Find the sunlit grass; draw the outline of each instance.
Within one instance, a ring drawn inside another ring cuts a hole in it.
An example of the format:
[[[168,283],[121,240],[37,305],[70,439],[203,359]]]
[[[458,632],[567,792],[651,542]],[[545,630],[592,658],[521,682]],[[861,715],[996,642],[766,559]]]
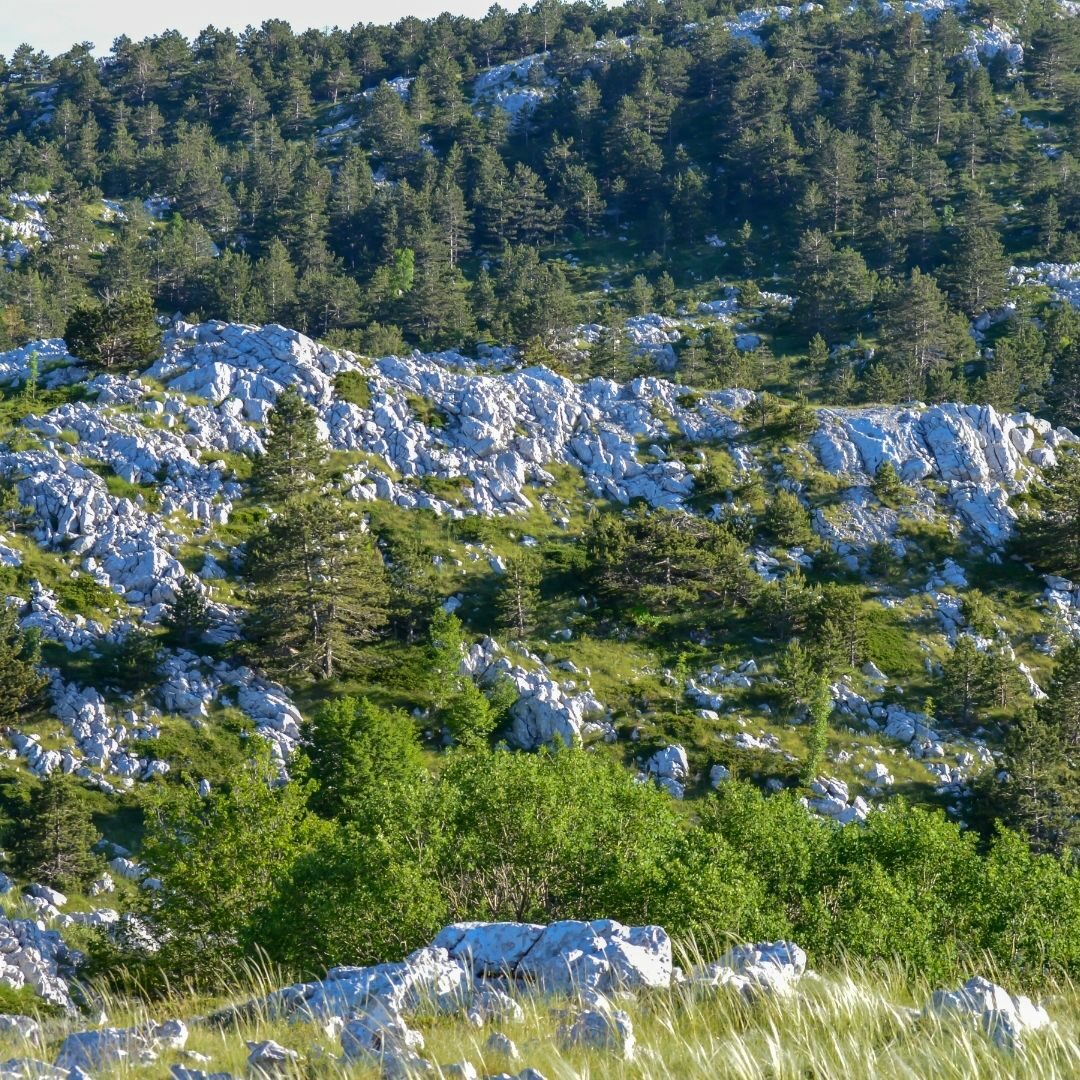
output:
[[[425,1034],[424,1058],[438,1068],[469,1060],[481,1075],[533,1067],[549,1079],[701,1077],[764,1080],[846,1077],[946,1078],[952,1080],[999,1077],[1064,1078],[1080,1075],[1080,1000],[1071,981],[1051,981],[1044,996],[1054,1023],[1050,1029],[1028,1035],[1021,1046],[1012,1051],[999,1048],[975,1026],[922,1014],[934,987],[897,964],[852,961],[804,978],[792,993],[745,1000],[733,991],[676,986],[669,990],[614,995],[611,1003],[631,1015],[638,1047],[631,1061],[602,1052],[561,1047],[556,1032],[574,1001],[517,994],[524,1010],[521,1019],[475,1028],[459,1013],[419,1012],[408,1023]],[[342,1063],[338,1039],[318,1022],[289,1022],[264,1004],[268,993],[288,982],[285,973],[254,963],[234,973],[227,990],[210,998],[178,987],[154,996],[91,993],[92,1011],[119,1027],[182,1017],[192,1030],[185,1051],[165,1054],[150,1067],[120,1061],[94,1072],[101,1079],[164,1074],[172,1062],[193,1064],[193,1052],[212,1060],[205,1069],[245,1074],[248,1042],[272,1039],[300,1054],[298,1062],[279,1075],[289,1077],[379,1076],[378,1063]],[[0,1058],[33,1056],[52,1061],[67,1032],[96,1026],[93,1022],[42,1016],[42,1036],[29,1042],[9,1036],[0,1041]],[[513,1061],[485,1047],[493,1030],[504,1032],[519,1047],[520,1059]],[[987,963],[981,972],[1015,991],[1007,974]],[[691,964],[705,952],[693,946],[680,951],[683,963]],[[247,1005],[226,1018],[217,1011],[228,1004]]]

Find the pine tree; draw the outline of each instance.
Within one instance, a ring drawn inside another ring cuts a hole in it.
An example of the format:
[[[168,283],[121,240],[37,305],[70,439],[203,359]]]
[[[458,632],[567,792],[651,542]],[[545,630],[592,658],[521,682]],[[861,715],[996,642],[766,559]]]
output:
[[[444,245],[430,220],[425,218],[417,233],[415,279],[404,302],[410,325],[425,343],[458,346],[468,339],[475,330],[475,322],[469,301],[468,285],[460,268],[452,264],[449,250]]]
[[[265,315],[271,323],[287,322],[296,299],[297,276],[286,246],[276,237],[271,242],[264,257],[257,262],[254,269],[254,287],[260,296]]]
[[[1018,718],[1007,734],[1005,742],[1005,760],[1007,776],[1003,797],[1009,823],[1023,830],[1035,851],[1060,854],[1074,844],[1077,828],[1077,772],[1054,727],[1035,711],[1029,711]]]
[[[963,633],[957,639],[953,650],[942,664],[942,688],[941,699],[947,714],[961,725],[967,727],[973,724],[980,709],[988,702],[986,658],[979,651],[972,637]]]
[[[816,593],[813,615],[813,642],[819,653],[819,661],[832,669],[856,668],[864,657],[866,645],[866,617],[860,588],[828,583]]]
[[[184,647],[189,647],[199,642],[211,623],[206,597],[198,582],[192,576],[185,576],[177,588],[175,599],[167,608],[161,620],[174,641]]]
[[[253,603],[245,622],[252,655],[281,676],[329,678],[359,665],[362,645],[378,637],[387,620],[388,589],[381,557],[355,515],[348,514],[334,497],[295,499],[285,504],[280,512],[249,545],[247,569],[252,586]]]
[[[506,570],[502,578],[496,602],[499,625],[513,632],[518,638],[526,638],[535,628],[537,610],[540,598],[539,591],[541,576],[540,560],[532,553],[518,553],[506,559]]]
[[[66,325],[64,335],[69,351],[82,359],[109,368],[125,363],[136,367],[152,361],[160,351],[161,331],[157,324],[152,299],[144,290],[136,289],[94,305],[79,307],[73,312]]]
[[[820,333],[816,333],[808,345],[807,358],[807,365],[812,373],[818,376],[824,374],[829,360],[829,351],[827,343]]]
[[[794,493],[780,488],[775,492],[766,509],[763,521],[763,525],[768,534],[781,546],[790,547],[802,545],[808,542],[812,536],[809,514]]]
[[[875,473],[871,487],[875,496],[885,505],[895,509],[899,507],[906,498],[910,497],[911,492],[901,481],[898,473],[891,460],[887,459],[882,460]]]
[[[1077,845],[1080,804],[1078,778],[1080,774],[1080,643],[1072,642],[1059,652],[1056,666],[1045,697],[1034,711],[1023,714],[1010,731],[1006,740],[1006,760],[1008,776],[1006,799],[1012,821],[1025,830],[1036,849],[1060,853]]]
[[[888,354],[903,381],[903,389],[911,397],[925,394],[932,373],[967,359],[972,353],[973,345],[964,320],[950,312],[945,297],[933,277],[915,268],[897,293],[883,321],[882,332]],[[873,370],[883,367],[878,362]]]
[[[653,302],[653,290],[646,276],[642,274],[636,274],[632,280],[627,298],[632,315],[642,315],[650,312]]]
[[[0,722],[12,722],[37,700],[47,684],[47,679],[37,670],[37,664],[40,659],[40,642],[36,631],[27,633],[20,628],[16,610],[11,604],[0,605],[0,711]]]
[[[316,411],[302,397],[296,388],[290,386],[279,394],[268,421],[263,454],[254,460],[252,474],[252,488],[257,497],[273,505],[280,505],[291,499],[302,497],[317,490],[326,477],[328,458],[328,449],[319,434]]]
[[[816,672],[813,657],[796,638],[787,644],[777,660],[777,675],[786,707],[793,712],[801,706],[809,702],[814,691]]]
[[[810,404],[805,394],[800,393],[786,416],[788,427],[800,438],[806,438],[817,428],[818,420],[817,414]]]
[[[1062,223],[1058,203],[1055,197],[1051,193],[1040,207],[1038,217],[1038,242],[1044,258],[1053,259],[1057,252],[1062,233]]]
[[[91,849],[100,837],[92,822],[88,806],[74,780],[63,772],[53,772],[31,794],[25,820],[18,838],[17,862],[28,877],[63,890],[86,887],[96,872],[96,860]]]
[[[590,348],[589,357],[592,370],[601,375],[612,380],[619,380],[628,377],[633,360],[631,344],[623,329],[618,323],[617,313],[613,309],[609,309],[601,315],[601,328],[595,342]]]
[[[427,669],[429,690],[433,705],[436,711],[442,710],[460,690],[464,677],[460,671],[465,652],[465,638],[461,622],[456,615],[447,612],[440,605],[433,614],[429,630],[429,641]]]
[[[142,626],[131,626],[112,657],[112,673],[116,685],[125,690],[131,691],[146,690],[160,683],[162,655],[160,639]]]
[[[1004,709],[1011,707],[1018,696],[1024,692],[1023,683],[1014,658],[1001,644],[995,644],[987,654],[985,674],[988,691],[993,703],[997,708]]]
[[[1041,481],[1031,490],[1038,503],[1038,509],[1022,520],[1016,549],[1044,571],[1071,579],[1080,578],[1080,453],[1069,450],[1063,453],[1057,464],[1045,470]]]
[[[425,540],[423,518],[418,514],[412,516],[410,531],[389,538],[388,551],[391,621],[397,636],[408,644],[412,643],[428,622],[437,596],[439,582],[433,560],[433,550]]]
[[[1047,690],[1047,698],[1039,705],[1039,718],[1054,730],[1062,744],[1072,752],[1080,751],[1080,643],[1071,642],[1058,652],[1054,673]]]
[[[975,316],[999,306],[1004,299],[1008,261],[1003,246],[996,232],[989,227],[977,225],[967,225],[960,233],[950,275],[953,295],[958,306],[970,315]]]

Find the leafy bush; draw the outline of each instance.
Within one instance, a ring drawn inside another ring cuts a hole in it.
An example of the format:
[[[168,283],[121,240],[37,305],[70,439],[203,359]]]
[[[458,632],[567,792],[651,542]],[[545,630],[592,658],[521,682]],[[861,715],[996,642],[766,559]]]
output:
[[[612,758],[572,747],[526,754],[475,746],[450,752],[438,778],[423,770],[412,725],[348,698],[324,712],[308,747],[321,765],[308,775],[325,784],[325,797],[311,781],[276,784],[266,759],[209,799],[152,796],[145,861],[171,885],[166,897],[147,904],[147,916],[176,937],[159,960],[186,974],[208,975],[207,956],[237,959],[257,947],[302,971],[313,971],[329,961],[372,962],[420,945],[447,920],[534,920],[610,917],[629,922],[660,922],[673,933],[720,941],[725,935],[787,937],[803,945],[817,964],[850,955],[871,960],[895,959],[935,980],[953,978],[986,952],[1034,984],[1050,972],[1080,973],[1080,873],[1055,857],[1034,855],[1018,835],[1000,830],[983,853],[976,836],[935,813],[896,802],[858,828],[843,828],[809,815],[793,791],[768,798],[750,785],[730,780],[705,804],[697,822],[688,822],[664,791],[640,783]],[[316,817],[306,805],[310,797],[333,819]],[[339,765],[347,763],[347,783],[339,784]],[[395,739],[389,750],[379,742],[390,731]]]
[[[355,371],[344,371],[338,373],[334,378],[334,392],[341,399],[363,409],[369,409],[371,404],[371,393],[368,378],[363,372]]]
[[[79,573],[76,577],[62,579],[56,584],[55,590],[60,606],[68,613],[91,617],[99,612],[113,610],[117,601],[114,593],[87,574]]]

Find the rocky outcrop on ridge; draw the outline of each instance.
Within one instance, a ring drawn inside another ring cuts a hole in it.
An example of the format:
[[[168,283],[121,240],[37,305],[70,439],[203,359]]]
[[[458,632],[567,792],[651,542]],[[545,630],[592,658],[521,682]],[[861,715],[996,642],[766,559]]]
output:
[[[945,404],[930,407],[851,409],[828,409],[819,411],[820,427],[810,439],[824,467],[834,474],[850,476],[857,483],[866,483],[886,460],[892,464],[906,483],[915,484],[928,479],[945,483],[953,509],[980,540],[990,547],[998,547],[1010,536],[1016,515],[1007,502],[1011,495],[1025,488],[1034,474],[1034,468],[1055,463],[1055,447],[1078,440],[1069,429],[1057,428],[1026,413],[1004,416],[990,406]]]

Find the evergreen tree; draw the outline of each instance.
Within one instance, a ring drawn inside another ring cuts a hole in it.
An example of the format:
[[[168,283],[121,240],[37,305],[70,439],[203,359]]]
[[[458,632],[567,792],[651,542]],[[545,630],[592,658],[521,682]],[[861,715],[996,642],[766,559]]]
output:
[[[1019,551],[1046,572],[1072,579],[1080,577],[1080,453],[1066,450],[1056,465],[1046,469],[1040,482],[1031,491],[1037,501],[1037,509],[1021,520],[1017,546]]]
[[[1071,755],[1080,750],[1080,643],[1071,642],[1058,652],[1053,676],[1047,690],[1047,697],[1039,706],[1039,719],[1050,727]]]
[[[281,676],[329,678],[358,666],[363,644],[377,638],[387,620],[388,597],[385,570],[380,556],[355,515],[349,515],[333,497],[310,500],[292,499],[248,546],[247,572],[252,585],[253,603],[245,623],[251,654]]]
[[[902,483],[895,467],[888,458],[882,460],[875,473],[872,485],[872,489],[876,497],[885,505],[897,510],[904,501],[911,496],[911,491]]]
[[[270,243],[266,253],[255,265],[253,275],[253,286],[260,298],[262,311],[270,323],[287,322],[297,297],[297,274],[285,244],[275,237]]]
[[[816,592],[813,614],[812,639],[819,653],[819,661],[827,664],[830,669],[856,668],[864,658],[866,642],[866,618],[861,591],[858,587],[829,583]]]
[[[965,728],[973,725],[981,708],[987,703],[988,691],[986,659],[978,650],[974,640],[970,635],[962,634],[957,637],[954,648],[942,665],[942,686],[941,699],[947,715]]]
[[[207,600],[198,582],[192,576],[185,576],[177,587],[175,599],[172,604],[168,605],[162,618],[162,622],[173,641],[186,648],[198,643],[211,623]]]
[[[496,603],[499,625],[523,639],[535,629],[536,617],[540,596],[541,567],[539,559],[531,553],[518,553],[506,559],[506,568],[501,580]]]
[[[763,527],[779,546],[792,547],[806,544],[812,537],[809,514],[794,493],[783,489],[778,489],[770,500],[763,519]]]
[[[28,877],[63,890],[84,888],[94,877],[98,864],[91,850],[100,837],[92,822],[89,807],[73,778],[58,771],[52,773],[32,792],[16,846],[16,855],[19,866]]]
[[[3,692],[0,696],[0,722],[9,723],[18,719],[25,710],[37,701],[47,684],[47,679],[36,669],[40,658],[40,640],[37,631],[26,632],[20,628],[16,608],[6,603],[0,606],[0,686]]]
[[[797,638],[787,644],[777,660],[777,675],[786,707],[793,712],[810,701],[815,690],[816,678],[816,670],[812,654],[806,650]]]
[[[816,333],[809,344],[807,354],[807,365],[812,373],[820,376],[825,372],[829,359],[829,351],[827,343],[820,333]]]
[[[86,361],[110,368],[125,363],[134,367],[149,363],[160,351],[161,331],[157,324],[152,299],[144,290],[131,290],[97,304],[77,308],[69,318],[63,334],[70,353]]]
[[[882,332],[887,353],[901,379],[904,392],[910,396],[923,396],[927,391],[931,376],[968,358],[973,348],[966,322],[950,311],[945,298],[933,277],[914,268],[907,280],[899,289],[883,320]]]
[[[429,690],[434,708],[441,711],[460,690],[463,677],[460,670],[464,657],[466,644],[462,624],[456,615],[447,612],[440,606],[433,615],[430,626],[427,670],[429,679]]]
[[[302,397],[295,387],[290,386],[279,394],[268,421],[263,454],[254,460],[252,474],[252,488],[257,497],[273,505],[280,505],[291,499],[303,497],[316,491],[327,476],[328,449],[319,434],[316,411]]]
[[[401,639],[410,644],[422,633],[432,614],[439,586],[436,568],[433,563],[434,551],[424,537],[424,520],[418,510],[411,518],[412,528],[406,532],[388,538],[386,544],[389,566],[390,606],[391,621],[396,632]]]
[[[833,709],[833,701],[827,678],[818,675],[808,706],[808,717],[810,728],[807,740],[807,754],[800,772],[800,780],[805,785],[810,783],[817,775],[821,768],[828,743],[829,722]]]
[[[995,231],[985,226],[968,224],[960,232],[950,274],[954,299],[960,308],[973,317],[999,306],[1004,299],[1008,261],[1002,244]]]
[[[1029,711],[1018,718],[1007,734],[1005,743],[1006,781],[1004,799],[1009,823],[1023,830],[1035,851],[1061,854],[1075,843],[1078,805],[1076,795],[1078,774],[1060,739],[1058,732],[1035,711]]]
[[[142,626],[130,626],[113,655],[112,673],[117,686],[128,691],[144,690],[157,685],[161,679],[162,653],[160,639]]]

